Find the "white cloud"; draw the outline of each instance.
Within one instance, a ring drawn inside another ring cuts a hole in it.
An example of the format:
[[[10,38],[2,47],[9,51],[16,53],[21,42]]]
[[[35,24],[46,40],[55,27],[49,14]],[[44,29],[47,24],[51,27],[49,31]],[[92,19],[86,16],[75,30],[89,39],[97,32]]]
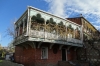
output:
[[[50,12],[56,15],[63,17],[65,17],[65,18],[70,16],[74,17],[72,16],[77,16],[77,14],[82,14],[85,18],[89,19],[90,23],[91,21],[93,25],[94,24],[95,27],[99,29],[100,23],[100,1],[98,0],[43,0],[46,1],[49,5],[49,12]]]
[[[66,7],[67,6],[65,6],[67,1],[65,0],[45,0],[48,4],[49,2],[49,10],[48,11],[58,16],[65,17],[66,16],[65,12],[66,14],[66,9],[65,11]]]

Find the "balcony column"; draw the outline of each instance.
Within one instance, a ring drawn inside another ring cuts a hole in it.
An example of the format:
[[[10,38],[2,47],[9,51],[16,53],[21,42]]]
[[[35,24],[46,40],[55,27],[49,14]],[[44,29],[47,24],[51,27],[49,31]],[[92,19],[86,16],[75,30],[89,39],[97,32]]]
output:
[[[72,38],[75,38],[75,28],[74,31],[74,37]]]
[[[43,21],[45,21],[44,24],[45,24],[44,27],[44,41],[46,37],[46,20]],[[45,18],[45,17],[44,16],[44,18]]]
[[[27,25],[26,29],[27,27],[26,35],[30,36],[29,35],[29,31],[30,33],[29,29],[30,25],[29,27],[30,22],[29,24],[30,20],[30,9],[28,7],[28,13],[26,17],[27,21]]]
[[[25,24],[24,20],[23,23],[23,31],[24,33]]]
[[[56,30],[57,40],[58,38],[58,25],[56,23],[56,28],[57,26]],[[56,20],[56,22],[57,22],[57,21]]]
[[[28,18],[29,16],[29,21],[28,19],[29,24],[28,29],[29,27],[29,37],[31,34],[30,30],[31,32],[31,18],[29,14]]]
[[[20,34],[20,25],[18,25],[18,37]]]
[[[65,32],[66,35],[65,36],[67,42],[67,26],[66,28],[66,34]],[[65,24],[66,26],[66,23]]]
[[[83,41],[83,25],[79,28],[81,28],[80,31],[80,36],[82,43]]]

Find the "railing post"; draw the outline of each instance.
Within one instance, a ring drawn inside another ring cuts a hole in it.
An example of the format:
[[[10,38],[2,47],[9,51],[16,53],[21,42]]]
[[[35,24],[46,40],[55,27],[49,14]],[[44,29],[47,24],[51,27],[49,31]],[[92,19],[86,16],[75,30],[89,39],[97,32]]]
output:
[[[45,34],[46,30],[46,20],[43,21],[45,21],[44,24],[44,41],[46,38],[46,32]]]
[[[24,33],[25,24],[24,20],[23,23],[23,31]]]
[[[18,25],[19,29],[18,27],[18,37],[20,34],[20,25]]]

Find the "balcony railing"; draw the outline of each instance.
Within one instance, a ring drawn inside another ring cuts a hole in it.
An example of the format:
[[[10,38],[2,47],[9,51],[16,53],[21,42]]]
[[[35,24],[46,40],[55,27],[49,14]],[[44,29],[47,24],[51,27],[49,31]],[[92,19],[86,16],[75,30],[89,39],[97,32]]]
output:
[[[45,42],[52,42],[50,43],[54,42],[55,43],[66,44],[70,43],[69,44],[77,46],[77,45],[81,45],[82,46],[83,45],[82,42],[80,35],[80,33],[76,35],[74,34],[79,32],[75,32],[75,30],[72,31],[71,29],[64,26],[52,24],[48,23],[50,24],[44,24],[36,23],[32,23],[30,28],[31,29],[27,31],[27,30],[20,35],[15,38],[15,42],[18,42],[16,43],[17,45],[19,41],[19,43],[24,42],[30,40],[30,38],[35,39],[37,40],[35,41],[41,41],[41,40]],[[27,38],[27,40],[23,40],[26,38]],[[34,41],[36,40],[31,40]],[[28,36],[25,36],[26,35]]]
[[[82,44],[82,43],[81,39],[77,39],[70,37],[68,37],[68,32],[69,33],[71,33],[69,35],[72,35],[72,32],[71,31],[67,31],[67,28],[63,27],[65,26],[60,26],[51,24],[43,25],[45,24],[40,24],[36,23],[36,24],[31,25],[30,37],[35,38],[40,38],[46,40],[44,39],[48,40],[61,41],[66,42],[70,42],[78,44]]]

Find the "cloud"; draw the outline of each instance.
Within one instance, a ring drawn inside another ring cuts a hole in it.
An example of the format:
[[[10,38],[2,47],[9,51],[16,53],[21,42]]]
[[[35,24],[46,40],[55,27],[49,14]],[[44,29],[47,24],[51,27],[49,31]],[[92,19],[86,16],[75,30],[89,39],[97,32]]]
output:
[[[66,7],[67,6],[65,6],[67,1],[65,0],[45,0],[48,4],[49,2],[49,10],[48,11],[56,15],[61,17],[65,17],[66,16],[65,12],[66,14],[66,9],[65,11]]]
[[[100,1],[98,0],[91,0],[93,1],[89,0],[43,0],[49,4],[49,10],[48,11],[56,15],[62,17],[66,17],[64,18],[69,17],[74,17],[80,14],[81,14],[93,24],[94,24],[94,26],[98,29],[100,25],[100,8],[99,9],[100,5]],[[97,25],[98,23],[99,25]]]

